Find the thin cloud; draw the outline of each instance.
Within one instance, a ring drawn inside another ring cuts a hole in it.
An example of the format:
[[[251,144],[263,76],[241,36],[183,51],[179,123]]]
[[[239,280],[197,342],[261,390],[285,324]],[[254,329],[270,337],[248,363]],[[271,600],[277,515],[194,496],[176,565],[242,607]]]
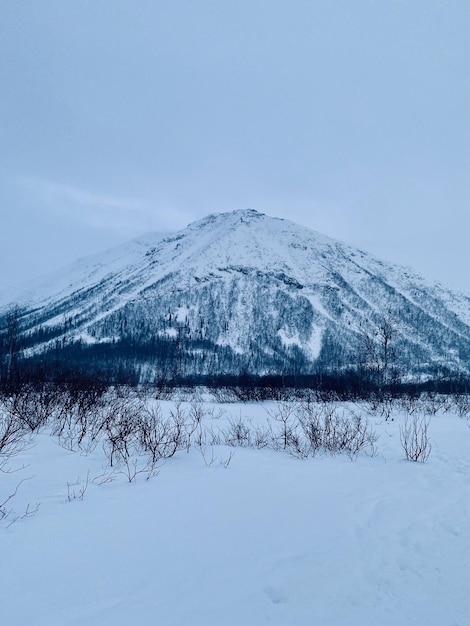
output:
[[[149,204],[134,198],[124,198],[101,193],[57,182],[36,180],[21,181],[23,186],[27,188],[29,194],[40,200],[40,205],[48,212],[67,220],[71,219],[78,223],[96,229],[104,229],[119,232],[141,232],[157,227],[152,208]]]

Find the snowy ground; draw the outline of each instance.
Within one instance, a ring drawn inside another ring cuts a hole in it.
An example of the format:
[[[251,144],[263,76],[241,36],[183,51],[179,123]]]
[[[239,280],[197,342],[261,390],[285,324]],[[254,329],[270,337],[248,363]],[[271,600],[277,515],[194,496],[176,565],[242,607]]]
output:
[[[102,484],[97,477],[107,471],[101,446],[87,456],[62,449],[45,429],[33,438],[33,445],[11,461],[11,467],[28,466],[14,475],[1,476],[2,492],[28,476],[11,503],[19,513],[28,502],[41,504],[35,517],[0,526],[1,557],[1,623],[7,626],[126,626],[135,624],[245,626],[266,624],[292,625],[469,626],[470,617],[470,424],[452,413],[434,415],[428,428],[433,447],[427,464],[405,461],[398,431],[404,416],[386,422],[378,417],[369,418],[378,435],[376,456],[319,455],[301,461],[282,451],[205,446],[205,459],[196,445],[166,461],[150,481],[141,475],[130,484],[122,474],[116,474],[113,481]],[[220,405],[225,414],[265,423],[268,404]],[[82,501],[79,496],[88,476],[89,482]],[[225,417],[212,419],[216,428]]]

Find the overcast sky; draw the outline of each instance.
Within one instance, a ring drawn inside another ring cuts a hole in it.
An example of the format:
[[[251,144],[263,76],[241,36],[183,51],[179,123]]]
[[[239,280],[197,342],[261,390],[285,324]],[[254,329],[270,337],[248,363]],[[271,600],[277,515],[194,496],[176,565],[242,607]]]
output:
[[[0,0],[0,285],[12,285],[151,230],[174,231],[209,213],[252,207],[273,216],[288,218],[395,262],[411,265],[420,272],[470,292],[470,4],[468,0],[103,0]]]

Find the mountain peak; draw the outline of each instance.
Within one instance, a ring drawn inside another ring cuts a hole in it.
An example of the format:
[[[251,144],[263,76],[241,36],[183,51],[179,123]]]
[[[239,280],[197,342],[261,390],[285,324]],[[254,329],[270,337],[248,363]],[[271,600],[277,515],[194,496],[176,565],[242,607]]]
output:
[[[267,216],[263,213],[259,212],[255,209],[247,208],[224,212],[210,214],[203,218],[192,222],[187,228],[192,230],[205,228],[209,226],[219,226],[232,227],[240,223],[252,223],[259,219]]]
[[[242,209],[234,210],[229,212],[221,213],[221,215],[230,216],[235,216],[241,219],[251,220],[258,219],[266,215],[265,214],[256,210],[252,208]]]

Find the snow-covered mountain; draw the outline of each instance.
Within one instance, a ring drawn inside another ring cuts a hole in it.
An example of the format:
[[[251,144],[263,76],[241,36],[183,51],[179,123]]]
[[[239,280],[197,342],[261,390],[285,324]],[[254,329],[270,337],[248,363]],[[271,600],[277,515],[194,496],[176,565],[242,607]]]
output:
[[[123,346],[139,360],[141,375],[152,377],[157,369],[171,365],[174,374],[259,373],[295,373],[349,366],[359,362],[365,344],[380,343],[381,329],[385,323],[391,329],[394,354],[409,371],[432,374],[439,370],[470,372],[470,297],[423,279],[411,270],[381,261],[364,252],[286,220],[272,218],[250,209],[211,215],[170,236],[149,234],[102,254],[81,260],[36,286],[20,301],[22,329],[27,333],[30,354],[79,341],[82,346],[113,345],[122,356]]]

